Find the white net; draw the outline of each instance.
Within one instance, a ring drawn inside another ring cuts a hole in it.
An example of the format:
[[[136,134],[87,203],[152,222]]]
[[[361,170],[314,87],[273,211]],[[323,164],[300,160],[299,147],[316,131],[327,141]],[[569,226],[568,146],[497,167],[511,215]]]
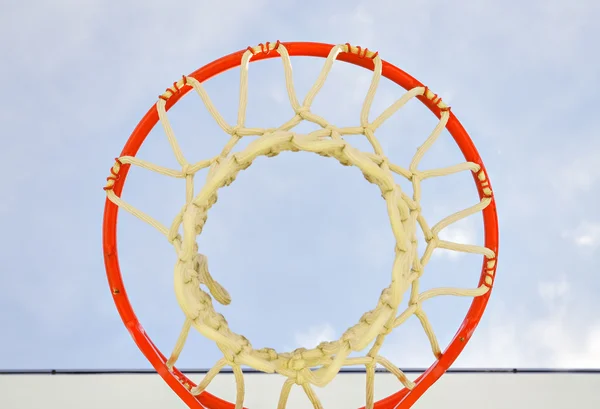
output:
[[[170,169],[130,156],[119,157],[111,171],[117,175],[122,164],[132,164],[167,176],[186,179],[186,202],[169,227],[125,202],[112,191],[115,177],[110,177],[106,189],[108,198],[114,203],[159,230],[174,247],[177,255],[174,279],[176,298],[186,317],[184,326],[167,364],[172,369],[184,347],[191,326],[216,343],[223,356],[190,393],[201,394],[223,367],[230,366],[233,370],[237,386],[236,409],[242,409],[244,397],[243,365],[268,373],[278,373],[287,378],[281,392],[278,408],[284,409],[293,384],[301,386],[316,409],[322,407],[313,387],[325,387],[345,366],[362,365],[366,366],[366,408],[373,408],[375,367],[379,364],[395,375],[406,388],[413,388],[414,384],[397,367],[379,353],[387,335],[413,315],[417,317],[429,340],[433,354],[438,359],[441,353],[436,336],[422,307],[423,302],[431,298],[444,295],[475,297],[485,294],[492,285],[495,257],[494,251],[481,246],[462,244],[441,240],[438,234],[446,227],[486,208],[491,203],[492,193],[478,164],[467,162],[439,169],[419,170],[418,166],[423,156],[445,128],[450,116],[449,107],[436,95],[425,87],[417,87],[408,91],[373,121],[369,122],[370,109],[382,74],[382,61],[377,54],[348,44],[333,46],[317,79],[302,103],[298,101],[294,86],[290,57],[286,47],[278,42],[248,49],[242,56],[238,115],[236,126],[229,125],[217,110],[200,82],[192,77],[184,77],[159,98],[155,108],[181,170]],[[231,184],[239,172],[248,168],[258,156],[274,156],[283,151],[306,151],[337,159],[342,165],[358,167],[368,181],[378,186],[385,201],[396,245],[390,285],[383,290],[375,308],[367,312],[336,341],[324,342],[312,349],[302,348],[282,353],[269,348],[255,349],[245,337],[232,331],[223,315],[216,312],[212,302],[213,298],[221,304],[230,304],[230,295],[209,273],[206,255],[200,254],[196,240],[206,222],[208,210],[216,203],[218,189]],[[311,111],[311,104],[324,84],[337,56],[342,52],[354,53],[373,60],[374,68],[372,80],[360,113],[360,127],[337,127]],[[188,162],[181,150],[166,113],[166,101],[186,84],[194,88],[209,112],[223,131],[231,137],[219,155],[193,164]],[[246,116],[249,63],[254,54],[274,51],[279,54],[283,63],[287,92],[295,116],[277,128],[246,128]],[[375,136],[377,129],[409,101],[418,96],[425,96],[441,109],[440,121],[418,150],[407,168],[390,163]],[[430,227],[420,211],[421,183],[424,179],[449,175],[464,171],[474,172],[483,188],[484,196],[479,203],[449,216]],[[480,287],[471,289],[457,288],[436,288],[420,292],[418,283],[435,248],[485,255],[488,275]],[[362,152],[346,141],[345,135],[365,135],[374,152]],[[292,130],[304,120],[321,126],[319,130],[305,134],[296,133]],[[194,177],[197,172],[209,167],[205,185],[198,192],[194,193]],[[394,174],[406,178],[413,186],[412,198],[394,181]],[[244,149],[234,153],[233,149],[240,139],[249,136],[258,137]],[[422,230],[426,244],[424,251],[418,254],[417,228]],[[404,295],[409,292],[406,310],[398,311]],[[362,357],[350,357],[351,353],[365,350],[372,344]]]

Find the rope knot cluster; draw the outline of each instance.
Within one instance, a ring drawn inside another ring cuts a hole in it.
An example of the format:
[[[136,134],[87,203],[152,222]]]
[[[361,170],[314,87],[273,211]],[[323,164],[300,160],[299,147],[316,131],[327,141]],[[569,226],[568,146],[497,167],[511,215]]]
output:
[[[379,364],[395,375],[404,386],[411,389],[415,384],[379,352],[387,335],[413,315],[417,316],[428,338],[435,358],[442,354],[432,327],[422,307],[423,301],[441,295],[467,296],[476,297],[485,294],[491,286],[495,269],[495,255],[492,250],[479,246],[454,243],[440,239],[439,234],[445,227],[486,208],[493,196],[486,176],[478,164],[467,162],[445,168],[424,171],[418,170],[420,160],[442,132],[450,117],[449,107],[435,94],[426,87],[419,86],[409,90],[374,120],[369,120],[370,109],[381,77],[382,61],[377,53],[347,44],[333,47],[318,78],[301,104],[298,100],[293,83],[290,57],[285,46],[278,41],[248,48],[242,57],[238,119],[234,127],[228,124],[214,106],[202,84],[193,77],[184,77],[157,100],[156,108],[162,125],[181,170],[167,169],[134,157],[126,156],[117,159],[105,188],[111,201],[153,226],[166,236],[175,249],[178,259],[175,265],[175,295],[187,319],[166,366],[172,368],[184,347],[189,330],[193,327],[206,337],[214,341],[224,355],[191,392],[197,394],[202,392],[223,367],[232,366],[237,387],[236,409],[243,408],[244,382],[241,367],[245,365],[267,373],[275,372],[287,378],[280,395],[279,409],[284,409],[293,384],[300,384],[315,408],[322,407],[312,388],[326,386],[344,366],[363,365],[367,368],[367,395],[366,408],[372,409],[375,366]],[[230,294],[210,275],[207,257],[199,252],[196,237],[203,232],[209,209],[217,202],[219,189],[232,183],[241,170],[248,168],[258,156],[274,156],[284,151],[306,151],[333,158],[343,165],[357,167],[368,181],[378,186],[385,201],[395,242],[395,254],[390,285],[383,290],[374,308],[366,313],[337,340],[324,342],[310,349],[303,348],[287,353],[279,353],[271,348],[254,349],[249,340],[231,330],[224,316],[214,310],[213,299],[225,306],[231,302]],[[373,60],[373,77],[360,114],[360,126],[338,127],[311,111],[312,102],[324,84],[334,62],[340,53],[350,53]],[[184,86],[193,88],[217,123],[231,138],[218,156],[191,165],[182,153],[167,116],[166,105],[170,97],[181,92]],[[169,228],[125,202],[112,191],[122,164],[132,164],[161,174],[186,180],[186,203]],[[276,51],[283,61],[287,92],[294,114],[292,118],[277,128],[246,128],[245,121],[247,103],[248,63],[251,57]],[[376,138],[378,128],[414,97],[427,98],[440,108],[440,120],[406,168],[390,163]],[[445,176],[462,171],[471,171],[476,175],[484,198],[478,203],[447,217],[430,227],[421,212],[421,182],[427,178]],[[472,289],[440,288],[419,292],[419,280],[435,248],[481,254],[486,258],[487,273],[486,280],[480,287]],[[363,135],[371,144],[373,152],[362,152],[345,139],[350,135]],[[291,130],[305,120],[319,125],[321,129],[307,134],[295,133]],[[198,170],[209,168],[205,185],[195,193],[193,181]],[[404,192],[395,179],[399,175],[413,184],[412,197]],[[417,229],[421,229],[427,243],[422,255],[418,254]],[[245,149],[232,152],[240,138],[255,136]],[[349,354],[366,349],[371,346],[364,356],[351,358]],[[407,293],[409,298],[406,309],[399,312],[401,302]]]

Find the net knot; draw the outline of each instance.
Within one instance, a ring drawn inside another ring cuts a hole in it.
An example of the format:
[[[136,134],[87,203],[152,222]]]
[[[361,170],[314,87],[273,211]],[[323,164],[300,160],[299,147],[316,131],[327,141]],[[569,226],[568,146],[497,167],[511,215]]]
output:
[[[306,115],[310,113],[310,107],[304,106],[302,106],[296,109],[296,113],[301,119],[305,120],[308,115]]]
[[[238,357],[243,354],[246,353],[250,352],[252,350],[252,346],[250,342],[245,336],[237,334],[233,334],[233,337],[232,337],[235,341],[238,347],[236,351],[232,351],[232,359],[235,363],[235,358]]]
[[[206,319],[206,324],[216,331],[220,331],[223,328],[227,328],[227,323],[225,318],[222,314],[218,313],[211,313]],[[210,301],[210,297],[205,293],[204,293],[207,297]]]
[[[338,342],[324,341],[317,346],[317,349],[321,351],[321,353],[325,356],[329,356],[335,353],[338,349]]]
[[[186,164],[182,166],[182,172],[186,177],[189,176],[193,176],[194,174],[194,173],[191,169],[193,168],[189,165],[191,164],[186,163]]]
[[[362,127],[362,131],[364,135],[373,136],[375,135],[375,127],[371,124],[367,124],[363,126]]]
[[[197,235],[201,233],[205,224],[207,220],[207,214],[206,209],[200,208],[193,205],[192,205],[196,210],[195,216],[194,219],[194,224],[195,234]]]
[[[192,321],[196,321],[205,317],[206,313],[210,310],[209,306],[210,302],[210,296],[199,288],[200,287],[195,287],[192,293],[194,298],[194,302],[189,311],[189,317]]]
[[[307,383],[307,380],[305,376],[303,375],[302,370],[299,370],[295,372],[294,382],[298,385],[302,385]]]
[[[421,303],[418,298],[419,297],[415,297],[414,301],[413,299],[409,300],[408,304],[411,308],[412,307],[414,306],[415,308],[420,310],[421,308]]]
[[[381,293],[378,305],[385,306],[389,305],[391,300],[391,291],[390,287],[386,287]]]
[[[258,354],[262,355],[264,359],[271,361],[275,361],[278,357],[278,353],[274,349],[270,348],[263,348],[256,351]]]
[[[348,347],[349,349],[354,350],[356,346],[359,342],[360,340],[359,339],[362,331],[360,330],[359,325],[355,325],[355,326],[350,328],[344,332],[341,339]]]
[[[173,246],[176,242],[180,243],[181,241],[181,235],[175,230],[170,232],[168,238],[167,238],[170,244],[171,243]]]
[[[390,335],[394,328],[389,326],[387,323],[386,323],[380,332],[381,335],[385,336]],[[373,361],[373,363],[376,363],[376,359],[374,356]]]
[[[360,321],[370,325],[373,323],[375,318],[376,318],[374,313],[373,311],[369,311],[363,314],[363,315],[360,319]]]
[[[242,128],[242,126],[238,125],[234,125],[236,126],[231,127],[229,131],[229,134],[233,137],[240,138],[243,136],[239,133]]]
[[[194,281],[194,278],[197,282],[198,281],[199,275],[198,271],[194,268],[185,268],[184,266],[183,275],[184,283],[189,283]]]
[[[305,368],[306,368],[306,360],[301,357],[303,356],[299,355],[294,355],[290,360],[288,364],[289,369],[296,370],[294,371],[299,371]]]
[[[329,134],[332,138],[334,135],[334,133],[339,135],[340,133],[339,128],[336,126],[328,123],[324,128],[325,129],[329,131]]]

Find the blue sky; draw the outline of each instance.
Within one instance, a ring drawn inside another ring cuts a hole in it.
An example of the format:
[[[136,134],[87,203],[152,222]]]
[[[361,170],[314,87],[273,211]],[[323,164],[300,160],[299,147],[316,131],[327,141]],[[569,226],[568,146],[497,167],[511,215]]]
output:
[[[23,1],[1,6],[0,39],[2,85],[0,159],[4,177],[0,216],[2,247],[0,254],[0,368],[148,368],[120,321],[107,286],[102,258],[101,225],[104,197],[103,185],[109,169],[138,120],[173,81],[220,56],[264,41],[316,41],[365,45],[427,84],[450,104],[477,144],[494,185],[500,221],[501,249],[496,286],[486,315],[457,366],[480,367],[600,367],[599,279],[595,267],[600,261],[600,217],[598,213],[600,178],[600,146],[595,106],[599,88],[597,44],[600,6],[596,1],[465,2],[419,1],[221,1],[208,5],[191,1],[102,2],[90,1]],[[275,158],[261,158],[222,193],[198,242],[214,276],[232,293],[232,305],[220,309],[236,331],[246,335],[256,347],[271,346],[283,351],[338,336],[372,306],[388,281],[394,247],[383,200],[356,170],[339,166],[335,161],[308,154],[283,154]],[[134,308],[148,332],[164,352],[172,348],[183,320],[171,286],[175,252],[160,234],[124,212],[119,225],[121,264]],[[313,108],[338,126],[355,124],[371,76],[357,68],[337,63]],[[274,127],[290,116],[280,60],[251,64],[248,125]],[[214,156],[227,139],[191,92],[169,115],[190,161]],[[136,168],[130,174],[123,197],[168,225],[184,202],[184,185]],[[390,158],[404,165],[437,121],[415,100],[382,127],[379,137]],[[434,222],[477,201],[470,175],[462,174],[425,185],[423,204],[425,215]],[[480,257],[437,251],[425,278],[426,286],[475,283]],[[402,367],[427,367],[433,358],[414,318],[390,338],[383,352]],[[442,345],[450,340],[468,304],[465,300],[434,300],[427,308]],[[234,70],[206,83],[206,88],[224,117],[233,123],[237,110],[238,70]],[[209,367],[219,357],[215,346],[193,333],[179,363],[184,367]],[[156,128],[138,155],[162,166],[176,166],[161,128]],[[462,159],[446,133],[423,160],[423,168],[454,164]],[[323,60],[292,60],[299,96],[309,90]],[[447,237],[475,244],[481,241],[481,221],[475,216],[448,229]],[[403,91],[383,81],[372,110],[379,113]]]

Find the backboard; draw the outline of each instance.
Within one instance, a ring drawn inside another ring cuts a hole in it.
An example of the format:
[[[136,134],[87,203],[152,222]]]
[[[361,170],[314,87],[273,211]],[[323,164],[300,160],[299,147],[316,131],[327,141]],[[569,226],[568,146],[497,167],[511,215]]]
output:
[[[434,408],[489,409],[529,409],[534,408],[561,409],[571,407],[576,398],[578,409],[597,409],[600,405],[600,371],[493,370],[451,370],[413,406],[418,409]],[[186,407],[180,400],[155,373],[142,371],[106,371],[102,372],[34,371],[30,372],[5,372],[0,375],[0,407],[15,409],[44,407],[50,409],[106,409],[131,409],[135,408],[154,409],[182,409]],[[344,409],[363,407],[365,373],[358,371],[344,371],[326,388],[316,390],[325,408]],[[276,408],[279,390],[284,379],[278,376],[250,373],[247,378],[245,407],[251,409]],[[210,384],[209,391],[223,398],[232,400],[236,397],[232,373],[222,373]],[[388,373],[378,373],[375,394],[377,400],[398,390],[398,380]],[[295,409],[311,408],[310,403],[300,389],[293,389],[288,406]],[[202,377],[201,371],[185,372],[193,379]],[[418,376],[420,371],[407,371],[410,378]]]

